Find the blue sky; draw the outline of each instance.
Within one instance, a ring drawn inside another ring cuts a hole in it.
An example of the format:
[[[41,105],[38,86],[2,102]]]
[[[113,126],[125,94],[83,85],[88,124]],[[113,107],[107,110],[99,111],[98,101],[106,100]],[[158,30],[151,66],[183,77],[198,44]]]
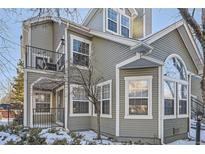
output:
[[[14,66],[17,62],[20,57],[20,46],[17,44],[20,44],[21,28],[22,21],[26,19],[27,18],[32,16],[33,15],[26,10],[27,9],[21,10],[23,15],[17,16],[16,17],[15,11],[12,15],[6,13],[5,10],[0,9],[0,23],[2,18],[7,22],[8,27],[8,31],[5,35],[3,34],[4,37],[8,38],[8,39],[13,42],[6,42],[9,46],[10,47],[8,52],[6,53],[3,49],[2,51],[0,47],[0,54],[5,54],[3,55],[7,58],[6,59],[4,58],[0,55],[0,59],[4,59],[0,62],[1,71],[0,69],[0,79],[6,87],[7,85],[8,87],[9,82],[8,78],[12,79],[12,76],[15,76],[16,72]],[[181,19],[180,15],[177,9],[153,9],[152,12],[152,19],[153,19],[152,23],[152,27],[153,33],[158,31],[175,22]],[[82,18],[83,19],[86,15],[89,9],[79,9],[80,14]],[[5,92],[6,91],[1,89],[3,88],[0,88],[0,98],[2,97]],[[7,69],[3,66],[7,65],[8,69]],[[1,63],[3,63],[6,65],[1,65]],[[3,75],[2,71],[3,69],[4,73]],[[1,28],[0,30],[0,35],[1,33]]]

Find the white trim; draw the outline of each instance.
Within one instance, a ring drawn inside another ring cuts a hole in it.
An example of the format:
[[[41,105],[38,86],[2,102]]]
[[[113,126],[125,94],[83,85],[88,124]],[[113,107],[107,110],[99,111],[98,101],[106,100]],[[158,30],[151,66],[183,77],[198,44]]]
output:
[[[120,25],[120,29],[119,27],[120,32],[119,32],[122,37],[126,37],[124,36],[123,36],[121,32],[122,28],[122,26],[128,29],[129,29],[129,34],[128,38],[132,37],[131,36],[131,20],[130,16],[129,16],[124,13],[120,13],[120,20],[119,18]],[[129,22],[129,27],[122,25],[121,20],[122,20],[122,16],[126,16],[124,17],[128,18]]]
[[[103,8],[103,32],[107,31],[105,30],[106,28],[106,10],[107,9]]]
[[[125,81],[125,114],[124,119],[153,119],[152,112],[152,82],[153,76],[135,76],[133,77],[124,77]],[[143,80],[144,80],[148,81],[148,114],[146,115],[129,115],[129,105],[128,88],[128,82],[132,80],[136,81]]]
[[[164,65],[164,62],[160,60],[147,56],[141,56],[141,58],[145,59],[158,64],[163,65]]]
[[[100,102],[101,108],[101,113],[100,117],[105,118],[112,118],[112,80],[108,80],[104,82],[98,84],[97,86],[101,88],[101,95],[100,93],[101,97],[100,101],[101,103]],[[110,109],[109,114],[103,114],[102,111],[102,88],[104,85],[108,85],[109,83],[110,89],[110,98],[109,99],[110,103],[109,106],[110,104],[109,109]],[[98,116],[95,114],[95,110],[94,105],[92,105],[93,107],[93,111],[92,115],[94,116]]]
[[[146,8],[143,8],[143,37],[147,36],[146,35]]]
[[[64,99],[65,95],[64,85],[62,85],[62,86],[56,89],[56,101],[55,99],[56,107],[56,112],[57,113],[57,108],[58,108],[57,105],[57,100],[58,102],[57,95],[58,97],[57,93],[62,90],[63,90],[63,108],[65,105],[65,99],[64,101],[65,97]],[[63,125],[63,123],[58,121],[57,120],[58,120],[57,117],[58,114],[57,114],[56,114],[56,124],[57,123],[61,125]]]
[[[45,74],[56,74],[56,71],[46,70],[41,70],[29,68],[30,69],[26,68],[28,69],[25,68],[24,70],[26,70],[28,72],[40,73]],[[58,72],[58,74],[63,74],[61,75],[65,74],[62,72]]]
[[[119,86],[120,82],[119,84],[120,79],[120,75],[119,72],[120,74],[119,68],[127,64],[136,60],[140,59],[140,54],[137,53],[135,56],[128,59],[117,64],[116,67],[116,71],[115,69],[116,73],[116,126],[115,130],[116,128],[115,132],[116,136],[119,136],[120,132],[120,128],[119,124],[120,118],[119,119],[120,101],[120,84]]]
[[[177,88],[178,84],[188,85],[187,86],[187,89],[188,87],[189,87],[188,80],[188,71],[185,63],[181,57],[177,54],[172,54],[168,56],[165,60],[165,62],[171,58],[175,57],[179,59],[182,63],[184,67],[185,68],[187,81],[175,79],[165,76],[164,75],[165,74],[162,74],[163,76],[163,85],[165,80],[168,81],[174,82],[175,88],[174,105],[174,115],[165,115],[165,112],[163,113],[164,117],[164,119],[170,119],[181,118],[188,117],[188,96],[187,99],[187,114],[179,114],[179,100],[176,95],[178,95],[178,86]],[[164,66],[163,68],[163,73],[164,71]],[[164,93],[163,95],[163,100],[164,98]],[[163,101],[163,106],[164,104],[164,99]],[[187,92],[188,92],[188,88],[187,90]],[[164,87],[163,90],[164,92]]]
[[[89,57],[90,60],[91,56],[91,48],[92,42],[90,40],[80,37],[79,37],[75,35],[70,34],[70,51],[71,49],[70,54],[70,58],[71,56],[70,60],[71,66],[74,65],[73,62],[73,53],[82,54],[80,55],[84,55],[86,54],[75,52],[77,51],[73,51],[73,42],[74,38],[75,40],[89,44],[89,55],[85,55]],[[78,68],[87,70],[88,68],[84,66],[76,65]]]
[[[36,104],[37,102],[35,100],[36,93],[45,94],[49,94],[50,96],[50,102],[46,102],[44,103],[48,103],[46,104],[50,103],[50,108],[52,108],[53,99],[52,96],[53,98],[53,93],[51,91],[47,91],[33,90],[33,99],[34,97],[32,104],[33,102],[33,108],[34,106],[33,110],[35,108],[36,109]],[[46,112],[40,113],[36,112],[36,111],[35,109],[35,112],[32,114],[37,115],[41,114],[42,115],[47,114],[51,114],[51,109],[50,112]]]
[[[74,87],[82,87],[83,89],[83,87],[77,84],[71,84],[70,87],[70,117],[74,117],[87,116],[91,116],[91,108],[92,110],[91,101],[90,103],[87,99],[88,103],[89,107],[88,106],[89,112],[87,113],[73,113],[73,99],[72,101],[73,93],[72,92]],[[83,101],[85,101],[84,99]]]
[[[190,138],[191,134],[190,136],[191,131],[190,133],[191,129],[191,98],[192,96],[191,91],[192,85],[191,81],[192,77],[192,74],[189,74],[189,85],[188,83],[189,87],[188,85],[189,91],[189,95],[188,108],[189,122],[189,133],[188,134]]]
[[[27,100],[28,91],[27,90],[27,79],[28,81],[27,76],[27,72],[28,71],[24,70],[24,107],[23,105],[24,111],[24,119],[23,117],[24,121],[23,120],[24,124],[23,122],[24,126],[28,126],[27,119],[28,115],[27,104],[28,103]]]
[[[68,106],[69,108],[68,101],[69,103],[68,96],[68,75],[69,77],[68,72],[68,52],[69,54],[68,47],[68,31],[69,23],[65,29],[65,48],[62,49],[65,51],[63,51],[65,54],[65,82],[64,87],[65,85],[64,89],[65,87],[64,94],[65,92],[64,99],[64,105],[65,111],[63,112],[65,112],[64,116],[65,114],[65,118],[64,125],[67,130],[69,126],[68,121],[69,116],[68,111],[69,113]]]
[[[181,85],[186,85],[187,87],[187,98],[186,99],[182,99],[182,100],[186,100],[186,109],[187,107],[186,112],[188,113],[184,114],[179,114],[179,98],[178,96],[177,103],[177,118],[182,118],[189,117],[189,110],[188,112],[189,106],[188,108],[189,104],[189,95],[190,97],[189,92],[189,84],[188,83],[186,84],[182,84],[179,82],[177,85],[181,84]],[[187,79],[189,83],[189,78],[187,78]],[[177,92],[178,94],[178,90],[177,88]]]
[[[116,35],[119,35],[119,14],[117,10],[118,9],[110,8],[106,8],[106,31]],[[111,30],[108,29],[108,19],[116,23],[117,27],[117,32],[115,32]],[[112,20],[113,19],[108,18],[108,9],[111,9],[117,13],[116,21]]]
[[[162,96],[161,92],[161,88],[162,84],[161,79],[161,72],[162,74],[161,69],[163,67],[159,66],[158,69],[158,138],[162,138],[161,129],[162,131],[161,125],[161,121],[162,117],[161,112],[161,94]]]

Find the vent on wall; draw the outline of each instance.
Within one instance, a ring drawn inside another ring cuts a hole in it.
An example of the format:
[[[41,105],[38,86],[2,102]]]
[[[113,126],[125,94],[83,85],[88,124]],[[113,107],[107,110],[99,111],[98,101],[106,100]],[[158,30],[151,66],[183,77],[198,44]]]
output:
[[[173,128],[173,135],[179,134],[180,130],[179,128]]]

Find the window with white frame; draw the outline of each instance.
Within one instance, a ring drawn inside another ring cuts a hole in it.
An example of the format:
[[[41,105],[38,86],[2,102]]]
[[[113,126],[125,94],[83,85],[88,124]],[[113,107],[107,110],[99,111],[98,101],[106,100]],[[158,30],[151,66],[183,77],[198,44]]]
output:
[[[106,9],[106,30],[112,33],[121,35],[125,37],[129,37],[130,35],[130,17],[126,15],[124,9],[123,10],[121,9],[115,9],[110,8]]]
[[[125,117],[134,117],[138,118],[147,117],[151,117],[152,115],[152,110],[151,105],[152,95],[151,93],[152,89],[152,76],[142,76],[144,77],[138,76],[140,77],[125,77]]]
[[[118,12],[113,9],[109,8],[108,7],[107,13],[108,11],[107,15],[108,17],[107,23],[108,21],[108,30],[113,31],[111,32],[117,33],[118,31]]]
[[[38,113],[46,113],[50,112],[51,98],[51,93],[47,92],[36,92],[35,95],[35,112]]]
[[[97,85],[98,97],[98,101],[100,102],[101,114],[102,118],[104,116],[111,116],[111,87],[112,81],[110,80],[105,82],[104,82]],[[94,114],[96,114],[96,110],[94,108]]]
[[[125,37],[129,37],[130,29],[130,18],[124,15],[121,15],[121,35]]]
[[[72,63],[75,65],[79,66],[88,67],[89,65],[89,56],[91,48],[91,42],[88,40],[75,36],[71,35],[72,52],[71,54],[72,60],[71,64]]]
[[[183,116],[188,116],[188,84],[187,77],[188,79],[187,72],[185,66],[185,65],[182,60],[178,55],[172,55],[166,59],[164,67],[164,114],[166,118],[170,118],[172,117],[174,118]]]
[[[165,80],[164,83],[164,114],[167,115],[174,115],[175,113],[175,92],[176,86],[175,86],[176,84],[174,82]]]
[[[86,96],[86,93],[83,87],[79,85],[71,85],[71,113],[74,114],[89,114],[89,102]]]

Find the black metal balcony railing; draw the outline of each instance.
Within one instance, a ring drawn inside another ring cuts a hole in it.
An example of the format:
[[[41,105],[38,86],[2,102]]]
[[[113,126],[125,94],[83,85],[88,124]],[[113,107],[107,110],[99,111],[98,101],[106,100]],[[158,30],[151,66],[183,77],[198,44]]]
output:
[[[65,66],[65,54],[63,53],[53,51],[36,47],[30,46],[26,46],[27,50],[26,55],[26,68],[31,68],[43,70],[48,70],[55,71],[64,72]]]
[[[64,114],[64,108],[34,108],[33,111],[33,127],[38,128],[43,128],[60,127],[64,127],[64,123],[65,119]]]

